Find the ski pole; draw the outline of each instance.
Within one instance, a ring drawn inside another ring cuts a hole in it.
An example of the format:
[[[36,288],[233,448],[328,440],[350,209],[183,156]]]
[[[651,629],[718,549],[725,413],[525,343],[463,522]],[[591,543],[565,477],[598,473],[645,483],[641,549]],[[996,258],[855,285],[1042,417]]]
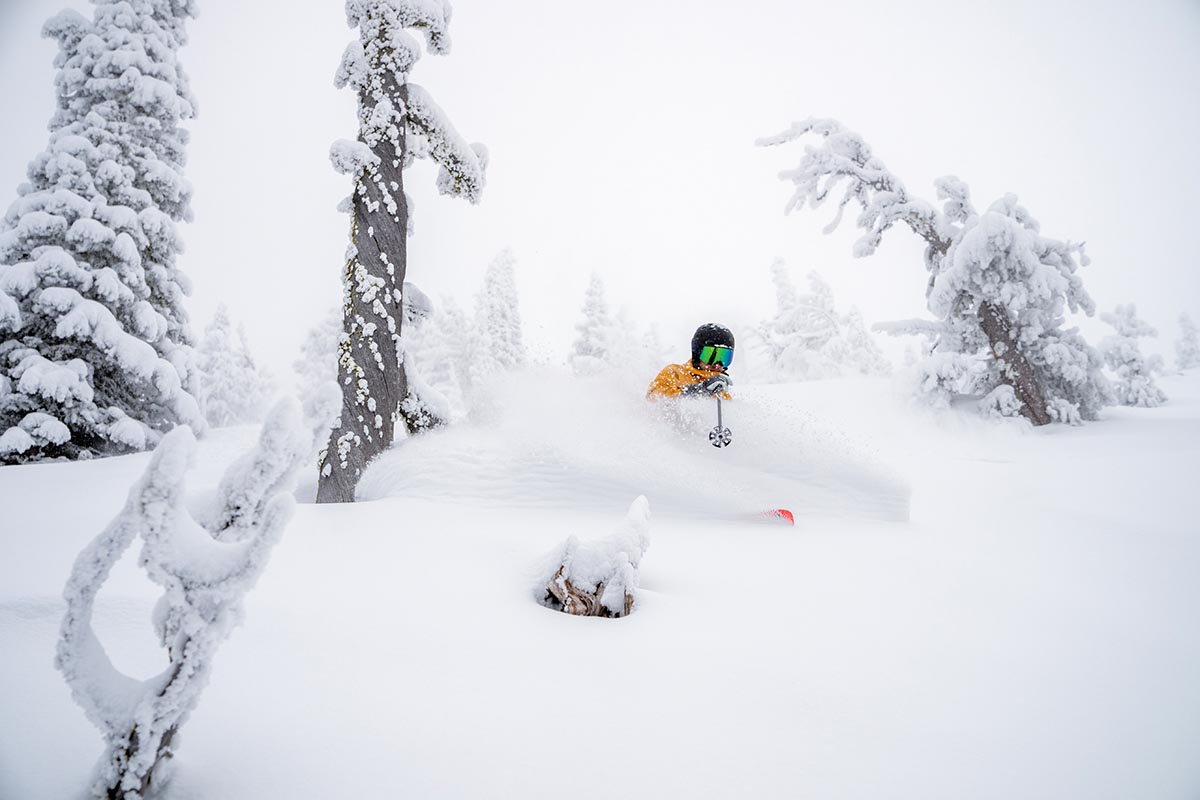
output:
[[[715,447],[721,448],[730,445],[732,436],[731,431],[723,425],[721,398],[719,393],[715,395],[717,403],[717,426],[712,429],[709,434],[710,443]]]

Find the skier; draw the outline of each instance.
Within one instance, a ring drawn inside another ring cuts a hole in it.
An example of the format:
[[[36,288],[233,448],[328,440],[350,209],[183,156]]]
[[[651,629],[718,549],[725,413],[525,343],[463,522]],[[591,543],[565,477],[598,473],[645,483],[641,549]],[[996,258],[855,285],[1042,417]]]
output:
[[[718,396],[725,400],[732,399],[727,390],[732,383],[727,371],[733,359],[734,339],[732,332],[724,326],[713,323],[707,323],[698,327],[691,341],[691,360],[680,364],[670,364],[663,368],[651,384],[646,395],[648,399],[673,398],[681,396]]]

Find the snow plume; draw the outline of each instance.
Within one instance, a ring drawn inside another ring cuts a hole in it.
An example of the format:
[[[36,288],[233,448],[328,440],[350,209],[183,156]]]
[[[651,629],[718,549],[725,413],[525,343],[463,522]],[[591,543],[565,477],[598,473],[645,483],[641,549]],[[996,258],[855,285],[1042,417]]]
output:
[[[724,422],[733,432],[733,445],[718,451],[706,438],[716,422],[716,405],[707,397],[648,403],[643,397],[654,372],[618,371],[584,377],[530,368],[517,375],[497,373],[482,387],[490,403],[462,422],[410,440],[381,455],[366,472],[359,487],[358,498],[410,497],[504,506],[602,511],[624,506],[630,497],[645,494],[659,513],[704,517],[747,515],[784,505],[805,516],[839,515],[904,520],[908,513],[908,485],[867,447],[815,418],[810,410],[772,398],[765,387],[740,387],[736,400],[723,404]]]
[[[1166,395],[1155,383],[1153,374],[1163,372],[1162,358],[1158,355],[1144,356],[1141,352],[1137,338],[1157,336],[1156,330],[1137,317],[1135,304],[1118,305],[1113,313],[1101,312],[1101,319],[1116,330],[1116,334],[1105,338],[1100,344],[1106,363],[1116,376],[1114,388],[1119,403],[1128,406],[1155,407],[1163,404],[1167,399]]]
[[[211,426],[218,427],[254,422],[261,419],[273,389],[273,379],[255,361],[248,346],[243,327],[239,325],[236,343],[227,309],[220,303],[206,330],[198,352],[198,361],[206,419]]]
[[[1196,325],[1187,313],[1181,313],[1179,317],[1180,338],[1175,341],[1175,345],[1177,365],[1180,370],[1188,369],[1200,366],[1200,336],[1197,331]]]
[[[74,698],[103,735],[106,747],[91,787],[93,796],[133,800],[147,796],[168,781],[169,762],[178,748],[180,728],[196,705],[210,674],[216,650],[242,616],[243,597],[259,577],[292,512],[291,479],[313,442],[294,401],[278,404],[265,421],[258,446],[228,468],[214,504],[199,522],[186,510],[184,490],[196,440],[189,428],[179,428],[163,437],[142,477],[133,485],[123,511],[79,554],[64,591],[67,606],[58,641],[55,663],[70,687]],[[113,566],[138,536],[143,542],[139,563],[163,590],[152,619],[160,642],[166,648],[169,665],[158,675],[142,682],[120,672],[111,662],[91,625],[94,600]]]
[[[844,316],[836,313],[830,286],[815,270],[808,273],[809,293],[798,295],[783,259],[778,259],[770,266],[778,302],[775,316],[759,325],[756,332],[769,361],[772,378],[808,380],[841,376],[845,371],[867,375],[887,375],[890,367],[866,328],[858,311],[853,308]]]
[[[0,224],[0,384],[0,434],[20,430],[29,413],[48,415],[59,423],[54,437],[33,436],[24,447],[0,453],[0,462],[121,452],[153,445],[164,432],[181,423],[203,432],[204,422],[194,398],[195,377],[189,369],[191,336],[182,302],[190,286],[175,264],[181,246],[175,224],[190,219],[191,186],[183,176],[187,135],[179,124],[194,114],[194,101],[175,54],[185,42],[185,22],[196,13],[191,0],[96,0],[92,20],[67,10],[48,20],[43,34],[58,41],[57,103],[47,147],[30,162],[25,182]],[[89,388],[62,395],[29,375],[63,375],[78,362],[88,367],[80,379]],[[55,368],[31,373],[20,366],[33,354]]]
[[[959,396],[985,397],[1001,384],[1011,386],[1017,403],[990,404],[990,409],[1014,409],[1035,424],[1093,419],[1110,398],[1099,355],[1074,328],[1064,328],[1066,311],[1094,314],[1094,306],[1077,272],[1088,261],[1081,245],[1042,236],[1038,221],[1008,193],[980,214],[973,206],[966,183],[951,175],[934,181],[942,209],[912,195],[860,137],[833,120],[811,118],[759,143],[771,147],[815,135],[821,139],[817,145],[808,145],[798,167],[779,174],[795,187],[787,211],[806,205],[817,209],[836,193],[838,210],[825,232],[836,228],[846,207],[853,203],[861,209],[855,223],[863,232],[853,248],[856,257],[874,254],[885,232],[900,222],[925,241],[926,301],[935,319],[915,326],[892,326],[892,332],[934,334],[918,389],[937,404]]]
[[[417,158],[429,158],[439,166],[438,191],[479,203],[484,185],[488,151],[480,144],[467,144],[426,90],[409,82],[409,75],[423,51],[409,30],[420,32],[430,53],[448,53],[450,6],[446,0],[346,0],[346,21],[359,35],[345,50],[334,77],[335,86],[354,89],[359,104],[357,141],[337,140],[329,152],[335,170],[353,177],[353,195],[338,207],[353,214],[343,278],[342,338],[338,354],[338,379],[343,391],[343,406],[320,460],[318,502],[352,502],[355,487],[367,464],[396,440],[398,423],[400,436],[436,427],[441,421],[425,385],[405,361],[404,321],[399,313],[407,267],[407,238],[412,230],[409,200],[404,184],[404,170]]]
[[[547,559],[547,567],[541,570],[534,595],[548,608],[579,616],[623,617],[632,613],[636,606],[640,562],[649,545],[650,504],[643,495],[633,501],[620,528],[609,536],[599,540],[583,542],[573,535]]]

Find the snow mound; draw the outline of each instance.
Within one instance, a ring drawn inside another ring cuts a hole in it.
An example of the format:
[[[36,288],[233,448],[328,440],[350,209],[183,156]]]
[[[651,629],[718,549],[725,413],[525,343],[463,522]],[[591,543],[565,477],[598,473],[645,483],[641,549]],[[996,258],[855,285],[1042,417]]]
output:
[[[909,486],[865,447],[792,402],[739,386],[734,401],[724,403],[724,422],[733,432],[732,446],[719,450],[709,444],[706,433],[716,422],[716,404],[709,398],[657,404],[644,400],[641,376],[613,374],[578,377],[529,371],[494,377],[484,392],[488,403],[467,422],[407,440],[381,456],[368,468],[358,487],[357,498],[413,497],[506,506],[608,510],[624,507],[630,496],[645,495],[657,510],[673,515],[740,516],[782,506],[801,516],[861,516],[894,520],[908,519]]]

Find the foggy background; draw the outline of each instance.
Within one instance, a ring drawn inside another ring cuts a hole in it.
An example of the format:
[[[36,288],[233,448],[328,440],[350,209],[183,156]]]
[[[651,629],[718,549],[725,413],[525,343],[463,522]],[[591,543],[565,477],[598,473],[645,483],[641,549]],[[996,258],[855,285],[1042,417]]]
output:
[[[486,264],[506,244],[514,249],[525,330],[535,357],[559,363],[568,351],[590,272],[601,272],[613,307],[626,306],[639,323],[659,322],[663,340],[683,359],[693,327],[709,319],[730,324],[745,343],[747,327],[775,311],[768,266],[775,255],[786,258],[798,286],[814,267],[832,284],[839,311],[857,304],[868,322],[925,315],[922,245],[905,227],[891,232],[875,257],[852,259],[853,214],[833,236],[821,235],[834,209],[782,214],[791,189],[776,174],[800,161],[802,145],[761,150],[753,142],[809,115],[835,117],[860,134],[914,194],[934,202],[933,179],[951,173],[967,181],[981,211],[1004,192],[1016,192],[1050,237],[1085,241],[1092,261],[1083,281],[1101,310],[1132,300],[1161,336],[1148,350],[1170,350],[1180,310],[1200,315],[1200,261],[1193,246],[1200,158],[1200,1],[978,4],[936,1],[831,3],[785,2],[706,3],[647,0],[590,3],[532,0],[455,0],[450,55],[422,57],[410,77],[428,89],[468,141],[485,142],[492,158],[481,206],[437,195],[432,165],[421,161],[405,175],[416,218],[407,277],[436,299],[449,295],[469,310]],[[302,336],[340,297],[339,279],[350,219],[334,210],[352,183],[332,170],[327,155],[332,140],[356,136],[355,96],[331,85],[342,51],[356,34],[346,27],[342,2],[203,0],[181,57],[198,103],[186,173],[194,185],[194,222],[181,226],[187,249],[179,262],[195,285],[190,310],[197,335],[220,300],[246,325],[254,353],[286,382]],[[38,36],[42,24],[63,2],[0,0],[0,209],[12,201],[28,161],[45,145],[53,101],[53,43]],[[1082,324],[1094,344],[1106,327],[1091,319]]]

